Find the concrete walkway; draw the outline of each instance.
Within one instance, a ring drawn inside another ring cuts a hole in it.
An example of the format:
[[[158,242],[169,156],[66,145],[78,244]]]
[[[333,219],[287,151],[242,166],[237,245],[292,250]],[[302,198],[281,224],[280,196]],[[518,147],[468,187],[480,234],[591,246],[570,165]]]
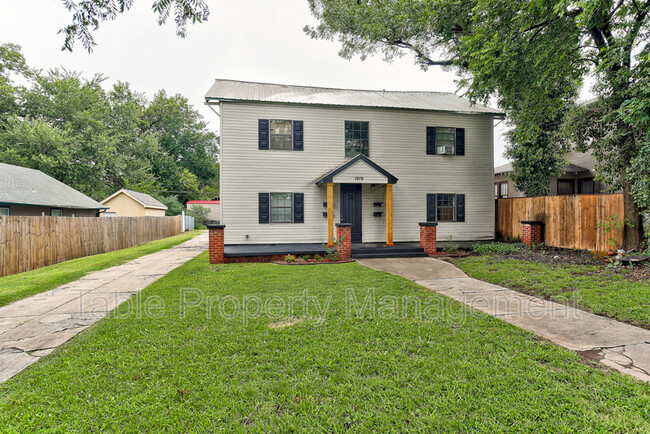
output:
[[[361,264],[371,268],[400,275],[443,295],[450,297],[488,314],[527,330],[569,349],[579,352],[588,359],[599,361],[607,366],[646,382],[650,382],[650,330],[643,329],[567,306],[527,295],[469,277],[452,264],[432,258],[379,258],[357,260]]]
[[[121,265],[90,273],[78,280],[37,295],[18,301],[0,308],[0,384],[12,377],[56,348],[107,315],[113,309],[167,273],[193,258],[208,248],[208,236],[207,231],[178,246],[147,255]]]

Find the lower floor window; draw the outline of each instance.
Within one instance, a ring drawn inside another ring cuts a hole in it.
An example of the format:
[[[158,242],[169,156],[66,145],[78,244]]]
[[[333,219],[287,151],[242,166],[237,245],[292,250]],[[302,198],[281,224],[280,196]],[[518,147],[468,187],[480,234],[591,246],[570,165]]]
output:
[[[59,217],[63,216],[63,213],[61,209],[51,209],[51,216],[55,216]]]
[[[270,193],[270,221],[273,223],[292,223],[293,219],[292,193]]]
[[[8,207],[0,207],[0,216],[8,216],[10,215],[10,211]]]
[[[581,179],[579,182],[579,194],[594,194],[595,191],[594,186],[594,182],[593,178],[588,178],[590,179]]]
[[[451,222],[455,221],[455,194],[437,194],[437,221],[442,222]]]

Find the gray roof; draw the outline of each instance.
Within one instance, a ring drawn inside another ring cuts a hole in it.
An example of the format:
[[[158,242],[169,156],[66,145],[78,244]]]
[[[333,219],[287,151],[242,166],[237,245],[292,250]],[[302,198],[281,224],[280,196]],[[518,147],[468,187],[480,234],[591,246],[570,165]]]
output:
[[[0,163],[0,203],[23,205],[30,205],[60,208],[89,209],[105,209],[105,206],[67,185],[37,170],[8,164]]]
[[[496,174],[508,173],[513,171],[512,163],[506,163],[506,164],[495,167],[494,172]],[[564,170],[565,173],[574,172],[582,172],[589,171],[589,169],[570,163],[569,163]]]
[[[242,101],[342,106],[386,108],[441,111],[468,114],[485,114],[503,117],[504,113],[496,109],[477,104],[472,106],[469,100],[452,93],[419,91],[396,91],[341,89],[249,82],[217,79],[205,95],[206,101]]]
[[[121,192],[123,192],[130,196],[134,199],[142,204],[146,208],[152,208],[167,209],[167,206],[153,197],[148,194],[140,192],[130,190],[126,189],[121,189],[102,201],[103,204],[108,200],[112,198]]]

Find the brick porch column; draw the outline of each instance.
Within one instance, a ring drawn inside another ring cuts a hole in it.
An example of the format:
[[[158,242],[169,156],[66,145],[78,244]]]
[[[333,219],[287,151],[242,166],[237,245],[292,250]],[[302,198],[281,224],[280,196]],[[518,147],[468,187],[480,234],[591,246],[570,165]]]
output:
[[[534,244],[541,244],[542,240],[542,226],[543,222],[539,221],[521,221],[522,227],[522,242],[530,247]]]
[[[420,230],[420,245],[428,255],[437,255],[437,222],[419,222]]]
[[[339,257],[340,260],[347,260],[351,259],[351,231],[352,223],[336,223],[337,233],[337,242]],[[342,241],[339,246],[339,240],[343,240]]]
[[[217,224],[208,224],[207,227],[209,231],[209,264],[217,264],[224,263],[224,233],[225,225]]]

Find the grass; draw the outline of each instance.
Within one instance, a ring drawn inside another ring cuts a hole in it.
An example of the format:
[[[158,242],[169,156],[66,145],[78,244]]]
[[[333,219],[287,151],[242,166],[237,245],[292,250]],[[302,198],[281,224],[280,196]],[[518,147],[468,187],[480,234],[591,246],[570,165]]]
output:
[[[44,267],[26,272],[0,277],[0,307],[10,303],[51,289],[78,279],[90,272],[100,270],[124,263],[142,256],[175,246],[194,237],[202,231],[187,231],[178,235],[111,252],[79,258]]]
[[[510,259],[506,256],[474,256],[453,261],[454,263],[471,277],[558,302],[577,306],[594,313],[650,329],[650,286],[647,281],[633,281],[626,277],[628,270],[619,270],[615,271],[602,267],[587,265],[576,265],[550,264],[534,261]]]
[[[356,263],[305,267],[258,264],[208,265],[205,252],[149,286],[102,321],[0,387],[0,432],[96,432],[330,431],[425,431],[647,432],[650,428],[650,387],[628,377],[582,364],[577,355],[524,331],[427,290],[406,279],[366,268]]]

